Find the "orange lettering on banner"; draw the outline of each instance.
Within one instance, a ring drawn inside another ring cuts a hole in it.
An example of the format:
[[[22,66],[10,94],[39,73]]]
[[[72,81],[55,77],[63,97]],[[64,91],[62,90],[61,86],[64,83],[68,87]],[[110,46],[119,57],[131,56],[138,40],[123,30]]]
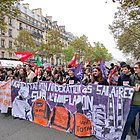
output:
[[[0,88],[3,90],[5,90],[7,87],[5,85]]]
[[[0,96],[3,95],[2,91],[1,93],[0,91]]]
[[[0,98],[0,102],[3,103],[3,98]]]
[[[7,92],[4,92],[4,95],[8,97],[12,96]]]
[[[6,100],[4,100],[3,103],[5,106],[10,106],[10,101]]]
[[[6,85],[6,86],[9,90],[11,88],[10,81],[8,81]]]

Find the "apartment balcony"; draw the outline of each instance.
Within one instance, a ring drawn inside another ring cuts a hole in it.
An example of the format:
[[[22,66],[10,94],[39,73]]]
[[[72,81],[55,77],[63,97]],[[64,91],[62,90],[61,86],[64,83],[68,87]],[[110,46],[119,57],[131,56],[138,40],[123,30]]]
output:
[[[34,40],[34,41],[36,45],[36,46],[40,46],[41,44],[41,42]]]
[[[61,34],[60,33],[60,38],[61,38],[67,41],[68,39],[69,38],[65,36]]]
[[[44,39],[43,38],[43,35],[37,32],[27,29],[24,30],[27,30],[33,37],[41,39],[40,38]]]
[[[1,48],[5,48],[5,45],[1,45]]]
[[[35,28],[40,29],[38,30],[44,31],[44,28],[41,26],[23,17],[18,17],[18,20],[22,21],[20,22],[24,22],[24,23],[34,27]]]

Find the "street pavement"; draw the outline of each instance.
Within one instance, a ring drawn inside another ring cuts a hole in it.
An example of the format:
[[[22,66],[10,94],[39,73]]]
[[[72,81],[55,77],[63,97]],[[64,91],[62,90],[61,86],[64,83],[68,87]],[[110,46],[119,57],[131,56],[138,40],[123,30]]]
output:
[[[93,137],[79,138],[73,135],[73,134],[61,132],[57,130],[48,128],[42,126],[25,120],[13,119],[13,117],[9,114],[1,114],[0,112],[0,140],[97,140],[97,138]],[[135,137],[131,135],[127,137],[127,140],[136,140],[136,137]],[[138,123],[136,123],[137,125],[138,127]]]

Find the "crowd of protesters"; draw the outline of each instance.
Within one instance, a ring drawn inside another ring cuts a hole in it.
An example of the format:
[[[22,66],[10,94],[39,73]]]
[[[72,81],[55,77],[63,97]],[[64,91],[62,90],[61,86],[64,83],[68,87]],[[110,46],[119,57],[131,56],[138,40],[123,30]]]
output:
[[[18,67],[12,68],[0,68],[0,81],[7,81],[11,79],[12,79],[24,82],[33,82],[44,81],[48,81],[56,83],[63,85],[64,84],[72,84],[81,83],[85,85],[87,85],[91,83],[93,84],[121,86],[132,86],[134,89],[134,93],[131,106],[130,107],[130,111],[128,117],[121,140],[125,140],[127,134],[131,126],[131,131],[133,135],[137,136],[138,140],[140,140],[140,120],[139,121],[139,130],[137,131],[136,132],[135,125],[135,119],[138,112],[140,112],[140,62],[138,62],[132,67],[124,62],[122,62],[118,65],[114,65],[116,64],[111,63],[109,69],[107,66],[106,68],[107,78],[104,78],[100,65],[94,64],[92,66],[90,65],[83,66],[82,80],[78,79],[75,75],[75,68],[68,66],[58,65],[60,66],[51,66],[53,67],[48,66],[45,70],[43,67],[39,67],[37,73],[35,72],[36,68],[30,64],[27,64],[23,66],[19,65],[16,66]]]

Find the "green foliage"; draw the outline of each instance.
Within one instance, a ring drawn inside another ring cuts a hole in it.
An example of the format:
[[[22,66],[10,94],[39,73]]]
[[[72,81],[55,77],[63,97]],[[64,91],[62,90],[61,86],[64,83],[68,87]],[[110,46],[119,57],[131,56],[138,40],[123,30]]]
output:
[[[131,54],[135,57],[133,58],[139,59],[140,57],[140,37],[140,2],[139,0],[131,1],[133,0],[125,0],[118,9],[118,10],[115,14],[114,20],[111,26],[109,27],[112,32],[117,43],[117,47],[125,53],[127,54]]]
[[[65,63],[66,61],[66,63],[70,61],[72,58],[74,54],[74,48],[72,46],[68,46],[70,47],[63,49],[63,59]]]
[[[45,58],[49,57],[48,58],[53,56],[54,48],[43,42],[42,42],[38,49],[38,51],[39,51],[41,56],[43,57],[47,57]]]
[[[25,30],[21,30],[19,33],[18,37],[16,39],[15,37],[15,42],[14,43],[15,47],[17,50],[18,51],[25,51],[36,52],[36,48],[35,41],[34,43],[32,36],[28,33],[29,32]]]
[[[61,40],[60,36],[60,32],[56,29],[51,29],[48,33],[46,37],[47,42],[45,44],[43,41],[38,49],[41,53],[43,56],[48,57],[52,57],[52,56],[57,54],[58,55],[60,56],[61,52],[62,54],[62,49],[64,46],[64,44]]]
[[[7,15],[13,16],[17,16],[17,15],[19,12],[18,8],[15,6],[15,3],[21,1],[19,0],[1,0],[0,3],[0,30],[6,31],[6,25],[7,25],[5,21],[5,16],[9,16]]]
[[[56,29],[52,29],[48,32],[47,37],[47,45],[51,47],[53,51],[52,53],[54,53],[52,55],[58,54],[62,53],[62,48],[64,47],[64,43],[62,42],[60,37],[61,35],[60,36],[60,31]]]
[[[80,37],[78,37],[74,40],[70,42],[69,41],[70,47],[71,45],[74,49],[74,52],[77,53],[77,60],[80,61],[82,60],[84,55],[85,55],[85,52],[89,45],[90,45],[88,41],[88,38],[84,35]]]
[[[97,62],[99,57],[103,59],[108,61],[112,59],[112,56],[105,47],[104,45],[98,42],[93,44],[93,46],[89,43],[88,38],[84,35],[80,37],[78,37],[74,40],[69,43],[72,46],[64,51],[67,51],[65,52],[65,56],[69,55],[68,56],[68,62],[73,57],[74,53],[77,53],[77,56],[78,60],[76,61],[80,62],[82,60],[86,62],[90,59],[91,63]]]
[[[87,56],[86,60],[87,58],[91,60],[91,63],[97,62],[99,57],[102,59],[106,60],[107,61],[111,60],[112,58],[112,54],[108,53],[108,51],[103,44],[102,44],[98,42],[94,42],[93,47],[90,47],[88,51],[87,49],[87,54],[88,58]]]
[[[138,0],[111,0],[114,2],[120,2],[121,6],[130,6],[131,4],[136,5],[140,5],[140,1]]]
[[[139,28],[138,30],[136,25],[132,25],[128,28],[131,30],[127,30],[121,34],[118,38],[118,41],[117,41],[119,49],[123,51],[123,52],[127,54],[130,53],[135,57],[133,58],[140,59],[140,30]],[[131,32],[132,31],[134,32]],[[136,34],[133,34],[134,33]]]

